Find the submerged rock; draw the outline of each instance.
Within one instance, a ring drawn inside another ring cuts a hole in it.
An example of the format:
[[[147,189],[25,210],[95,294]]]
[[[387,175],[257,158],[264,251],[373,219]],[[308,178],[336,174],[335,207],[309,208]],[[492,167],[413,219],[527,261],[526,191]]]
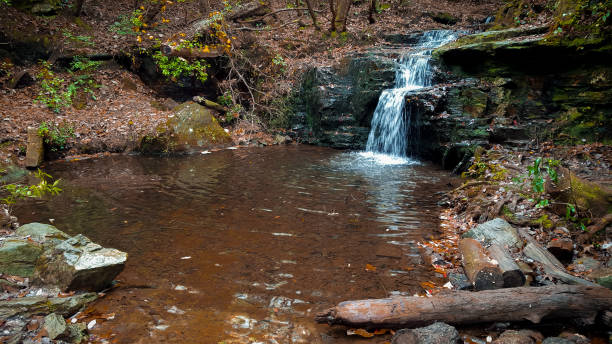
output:
[[[211,110],[194,102],[190,101],[177,106],[174,110],[174,114],[169,117],[166,123],[157,127],[157,136],[147,136],[142,139],[140,145],[140,150],[145,153],[163,153],[187,151],[199,148],[211,147],[211,146],[232,143],[231,138],[227,132],[225,132],[213,115]]]
[[[481,224],[463,234],[463,238],[472,238],[487,244],[495,243],[501,246],[514,247],[520,248],[522,246],[522,242],[516,230],[506,221],[500,218],[495,219]]]
[[[43,250],[42,246],[35,242],[22,239],[8,239],[0,242],[0,273],[25,277],[29,277],[33,276],[36,264],[37,261]]]
[[[61,297],[49,298],[41,296],[26,297],[14,299],[6,301],[0,301],[0,319],[6,319],[10,317],[18,315],[28,317],[34,315],[44,315],[54,313],[64,316],[69,316],[77,312],[84,306],[97,298],[97,293],[87,293],[66,297]]]
[[[444,323],[438,322],[428,326],[415,329],[404,329],[397,332],[392,339],[392,344],[453,344],[458,343],[460,338],[458,332],[454,327]]]
[[[127,253],[111,248],[104,248],[84,236],[79,234],[46,251],[39,259],[36,266],[35,282],[44,285],[54,285],[63,290],[79,290],[98,291],[110,285],[113,280],[123,269],[127,257]]]

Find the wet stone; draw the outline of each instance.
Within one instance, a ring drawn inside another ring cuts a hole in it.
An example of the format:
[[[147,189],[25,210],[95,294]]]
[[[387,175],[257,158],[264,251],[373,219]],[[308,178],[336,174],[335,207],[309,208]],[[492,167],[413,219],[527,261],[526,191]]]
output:
[[[571,340],[559,337],[548,337],[542,341],[542,344],[576,344]]]
[[[36,314],[46,314],[55,313],[64,316],[72,315],[87,304],[97,299],[97,294],[93,293],[86,293],[67,297],[61,297],[49,298],[40,296],[26,297],[4,301],[0,301],[0,319],[4,319],[18,315],[27,317]]]
[[[34,222],[23,225],[18,228],[15,233],[19,236],[24,237],[30,237],[31,239],[41,243],[48,243],[56,245],[71,237],[55,227],[51,225],[39,223]]]
[[[47,332],[50,339],[55,339],[66,334],[67,332],[67,328],[65,320],[62,316],[55,313],[51,313],[45,317],[44,322],[44,328]]]
[[[535,342],[533,338],[526,334],[520,331],[512,330],[507,330],[500,335],[492,344],[534,344]]]
[[[612,268],[600,268],[602,269],[598,269],[594,270],[590,275],[589,273],[589,278],[593,279],[599,284],[607,288],[612,289]]]
[[[61,243],[52,249],[47,250],[41,257],[37,264],[35,278],[36,283],[42,285],[54,285],[63,290],[75,290],[98,291],[110,285],[115,277],[123,270],[127,257],[127,253],[115,249],[105,248],[92,242],[86,237],[79,234]]]

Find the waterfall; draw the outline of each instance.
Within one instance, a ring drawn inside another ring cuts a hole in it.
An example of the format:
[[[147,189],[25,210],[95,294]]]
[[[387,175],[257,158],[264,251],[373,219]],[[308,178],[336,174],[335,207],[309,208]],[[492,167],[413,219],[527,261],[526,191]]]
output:
[[[372,119],[370,132],[365,150],[370,153],[381,153],[396,157],[405,157],[408,143],[408,130],[410,126],[410,116],[405,114],[404,107],[406,94],[410,91],[429,86],[432,82],[432,73],[429,61],[433,49],[457,38],[455,32],[447,30],[426,31],[410,52],[402,56],[397,62],[395,83],[394,88],[383,91],[380,97]]]

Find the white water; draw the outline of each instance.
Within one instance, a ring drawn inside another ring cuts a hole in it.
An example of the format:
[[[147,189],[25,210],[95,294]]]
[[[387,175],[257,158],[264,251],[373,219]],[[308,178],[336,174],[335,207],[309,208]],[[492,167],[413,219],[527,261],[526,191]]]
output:
[[[366,147],[366,152],[361,153],[365,156],[371,157],[381,164],[403,164],[413,162],[406,157],[408,139],[407,134],[411,119],[404,112],[405,95],[410,91],[425,87],[431,86],[432,78],[432,73],[429,61],[433,49],[455,39],[456,35],[453,31],[439,30],[424,33],[419,42],[409,53],[401,57],[397,63],[396,71],[395,88],[384,90],[381,95],[373,116],[371,127]]]

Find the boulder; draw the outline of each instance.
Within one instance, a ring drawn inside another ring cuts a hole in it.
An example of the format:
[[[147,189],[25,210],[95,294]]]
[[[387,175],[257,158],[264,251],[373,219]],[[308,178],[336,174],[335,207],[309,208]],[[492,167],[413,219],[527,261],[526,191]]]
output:
[[[63,242],[51,249],[46,250],[37,262],[35,276],[35,283],[42,285],[54,285],[63,290],[77,290],[98,291],[110,285],[113,280],[123,269],[127,257],[127,253],[111,248],[104,248],[80,234]]]
[[[426,327],[414,329],[404,329],[397,332],[392,339],[392,344],[453,344],[458,343],[460,338],[457,330],[453,327],[444,323],[438,322]]]
[[[548,337],[542,341],[542,344],[575,344],[575,342],[571,340],[559,337]]]
[[[23,239],[8,239],[0,242],[0,273],[25,277],[29,277],[33,276],[37,260],[44,250],[41,245],[35,242]]]
[[[51,298],[40,296],[26,297],[0,301],[0,319],[5,319],[18,315],[26,317],[34,315],[44,315],[54,313],[63,316],[69,316],[75,313],[89,303],[97,299],[97,293],[85,293],[66,297],[59,297]]]
[[[51,225],[33,222],[21,226],[17,229],[15,233],[19,236],[24,237],[28,237],[31,239],[43,244],[47,244],[56,245],[70,238],[70,236],[62,231]]]
[[[44,318],[44,328],[47,332],[50,339],[55,340],[56,338],[63,337],[68,333],[68,330],[65,319],[60,315],[55,313],[51,313]]]
[[[489,244],[495,243],[503,247],[516,248],[522,247],[523,243],[517,231],[506,221],[500,218],[495,219],[479,225],[463,234],[462,238],[473,238],[488,245]]]
[[[157,127],[157,136],[147,136],[142,139],[140,145],[140,151],[147,153],[159,153],[180,152],[200,149],[217,145],[228,144],[232,142],[230,135],[221,127],[210,109],[191,101],[178,105],[174,110],[174,114],[168,117],[167,122]]]

